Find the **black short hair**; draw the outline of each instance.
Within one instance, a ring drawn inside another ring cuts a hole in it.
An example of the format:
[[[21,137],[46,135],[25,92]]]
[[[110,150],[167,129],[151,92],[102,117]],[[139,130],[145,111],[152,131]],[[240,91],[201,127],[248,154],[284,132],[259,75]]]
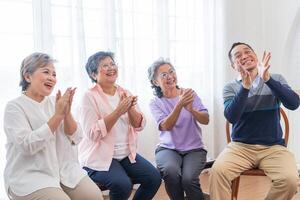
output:
[[[253,48],[248,44],[243,42],[236,42],[234,43],[233,43],[228,53],[228,56],[231,63],[233,63],[232,58],[231,51],[232,53],[233,48],[235,48],[235,47],[240,45],[244,45],[248,47],[254,52]]]

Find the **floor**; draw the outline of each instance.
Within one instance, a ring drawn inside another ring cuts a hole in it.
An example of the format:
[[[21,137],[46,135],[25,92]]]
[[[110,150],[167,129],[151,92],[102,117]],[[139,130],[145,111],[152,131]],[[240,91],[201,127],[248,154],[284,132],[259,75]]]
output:
[[[267,193],[270,185],[270,180],[266,177],[258,177],[242,176],[240,181],[240,185],[239,192],[238,200],[263,200]],[[159,190],[153,199],[154,200],[169,200],[164,188],[164,184],[162,184]],[[208,193],[208,174],[206,173],[200,176],[201,185],[204,192]],[[292,200],[300,200],[300,183],[298,186],[298,191],[299,191],[294,197]],[[109,200],[108,196],[105,195],[104,198],[105,200]],[[132,199],[133,194],[132,194],[130,199]],[[251,194],[251,196],[248,195]]]

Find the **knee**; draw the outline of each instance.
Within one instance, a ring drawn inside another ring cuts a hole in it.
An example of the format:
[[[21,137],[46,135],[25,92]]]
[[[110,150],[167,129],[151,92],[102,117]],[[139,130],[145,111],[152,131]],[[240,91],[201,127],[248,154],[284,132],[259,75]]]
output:
[[[37,195],[44,199],[55,200],[71,200],[71,199],[68,195],[67,193],[62,190],[57,188],[53,188],[53,191],[52,189],[48,190],[45,191],[44,195]]]
[[[143,177],[140,177],[139,183],[145,188],[159,188],[159,187],[161,184],[161,176],[158,170],[154,168],[153,169],[149,169]]]
[[[103,200],[103,198],[102,193],[100,189],[96,187],[97,188],[90,188],[87,190],[86,190],[80,194],[82,197],[82,199],[97,200]]]
[[[168,179],[166,180],[176,181],[180,180],[181,174],[180,170],[175,166],[166,166],[165,168],[161,169],[162,177],[164,180]]]
[[[161,178],[160,174],[156,169],[151,175],[149,179],[151,180],[146,182],[151,182],[152,185],[157,187],[158,188],[160,186],[161,182]]]
[[[298,176],[293,174],[284,174],[286,175],[281,175],[277,180],[273,180],[273,185],[278,187],[283,187],[281,188],[285,190],[287,189],[291,191],[292,191],[296,192],[297,190],[298,180]]]
[[[196,177],[190,177],[192,176],[186,177],[184,176],[182,179],[182,188],[183,186],[184,190],[188,190],[189,188],[193,188],[198,185],[200,185],[199,182],[199,177],[195,176]]]
[[[228,170],[224,164],[216,161],[213,165],[211,169],[210,168],[210,173],[212,177],[220,177],[220,176],[222,177],[226,175],[227,173],[228,175]]]
[[[120,195],[128,198],[130,196],[132,189],[133,185],[130,180],[120,178],[120,179],[117,180],[112,182],[111,187],[109,189],[115,193],[121,194]]]

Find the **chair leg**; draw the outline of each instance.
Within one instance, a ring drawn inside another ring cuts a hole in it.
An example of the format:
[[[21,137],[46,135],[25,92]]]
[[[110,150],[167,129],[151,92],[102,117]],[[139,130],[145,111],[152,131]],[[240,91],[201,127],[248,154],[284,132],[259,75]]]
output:
[[[231,200],[237,200],[239,187],[240,177],[240,176],[236,178],[232,181],[232,185],[231,187],[232,191],[232,195]]]

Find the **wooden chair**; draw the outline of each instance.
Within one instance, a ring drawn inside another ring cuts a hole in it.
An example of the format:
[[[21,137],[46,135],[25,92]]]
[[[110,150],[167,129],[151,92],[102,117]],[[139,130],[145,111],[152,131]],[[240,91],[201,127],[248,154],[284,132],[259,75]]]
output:
[[[285,144],[287,147],[289,136],[289,122],[287,116],[285,112],[281,107],[280,109],[281,117],[282,117],[284,124],[284,134]],[[232,196],[231,200],[237,200],[239,187],[240,177],[241,176],[239,176],[232,181],[232,187],[231,185],[232,192]],[[250,169],[245,171],[241,173],[241,175],[252,176],[266,176],[266,175],[263,170],[256,168],[254,169]],[[230,124],[227,120],[226,125],[226,129],[227,143],[229,143],[231,142],[230,129]]]

